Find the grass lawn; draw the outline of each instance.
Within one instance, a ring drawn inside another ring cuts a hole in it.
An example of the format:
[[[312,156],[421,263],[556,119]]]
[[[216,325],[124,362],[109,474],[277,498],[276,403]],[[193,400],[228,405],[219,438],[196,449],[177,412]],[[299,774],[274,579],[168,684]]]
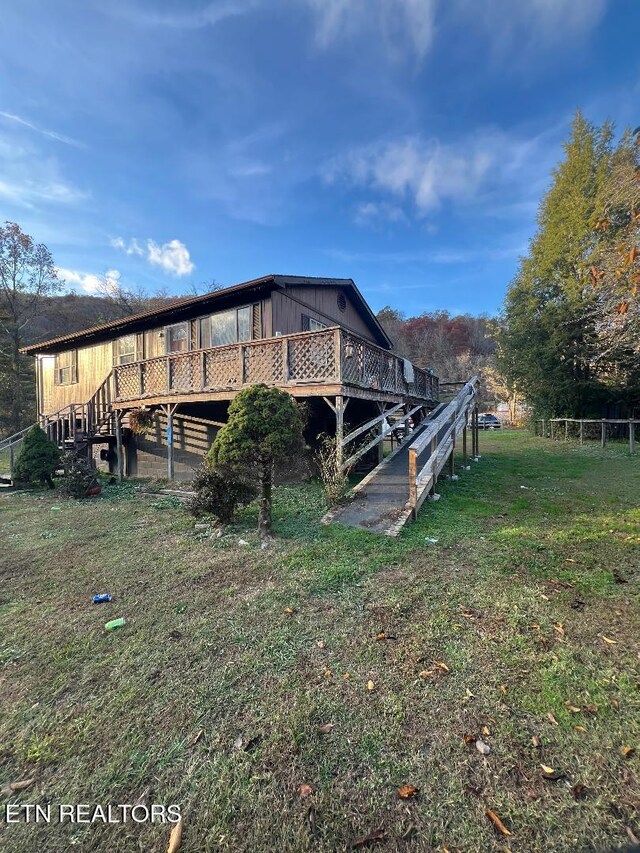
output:
[[[130,484],[107,489],[97,501],[77,503],[49,493],[0,495],[0,785],[32,777],[34,784],[2,802],[73,803],[179,803],[185,820],[181,851],[336,851],[379,829],[376,851],[608,851],[640,835],[640,625],[638,599],[640,556],[640,459],[612,446],[602,450],[506,432],[481,434],[482,460],[455,483],[440,485],[441,501],[427,506],[397,540],[319,523],[324,507],[318,486],[282,487],[276,491],[276,544],[261,551],[250,507],[221,540],[202,532],[172,499],[140,497]],[[166,850],[170,826],[129,825],[6,825],[0,828],[0,848],[5,852]],[[102,632],[104,621],[123,615],[128,625],[112,633]],[[115,596],[110,605],[92,606],[91,595],[109,591]],[[420,791],[403,800],[397,790],[407,783]],[[510,836],[492,824],[487,809],[499,817]],[[491,750],[482,755],[477,738]]]

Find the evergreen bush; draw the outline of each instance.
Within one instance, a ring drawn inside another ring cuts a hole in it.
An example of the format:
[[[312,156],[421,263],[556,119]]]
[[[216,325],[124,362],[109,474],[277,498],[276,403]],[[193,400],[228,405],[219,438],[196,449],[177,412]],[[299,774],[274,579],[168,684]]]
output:
[[[53,477],[60,460],[60,452],[56,444],[48,439],[44,431],[39,426],[34,425],[25,436],[14,469],[13,477],[16,481],[26,484],[47,484],[49,488],[54,489]]]

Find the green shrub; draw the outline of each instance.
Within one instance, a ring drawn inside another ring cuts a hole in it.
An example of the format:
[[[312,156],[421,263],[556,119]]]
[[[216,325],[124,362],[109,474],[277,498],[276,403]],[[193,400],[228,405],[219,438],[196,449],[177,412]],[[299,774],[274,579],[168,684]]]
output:
[[[255,496],[257,491],[254,487],[240,482],[229,473],[214,467],[206,460],[197,471],[192,484],[195,494],[186,504],[188,510],[197,518],[211,513],[224,523],[231,521],[238,506],[245,505],[251,502]]]
[[[14,469],[14,480],[25,484],[46,483],[50,488],[54,488],[53,476],[59,464],[60,452],[56,444],[48,439],[44,431],[35,424],[25,436]]]
[[[90,489],[98,485],[97,474],[91,462],[86,458],[72,451],[66,451],[61,458],[64,476],[59,485],[60,491],[67,496],[79,499],[86,498]]]

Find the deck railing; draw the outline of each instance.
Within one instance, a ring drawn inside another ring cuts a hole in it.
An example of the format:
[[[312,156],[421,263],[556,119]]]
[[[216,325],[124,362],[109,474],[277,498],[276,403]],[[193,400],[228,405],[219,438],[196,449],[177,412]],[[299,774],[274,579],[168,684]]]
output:
[[[393,354],[339,327],[161,356],[114,367],[114,401],[121,402],[143,400],[151,398],[241,389],[249,384],[261,383],[282,387],[342,384],[434,401],[438,399],[438,381],[436,377]]]

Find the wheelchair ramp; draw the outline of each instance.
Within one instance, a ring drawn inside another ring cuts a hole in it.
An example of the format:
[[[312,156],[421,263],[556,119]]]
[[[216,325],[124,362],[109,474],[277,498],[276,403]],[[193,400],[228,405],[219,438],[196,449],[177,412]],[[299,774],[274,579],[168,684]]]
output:
[[[360,528],[391,536],[397,535],[408,520],[416,513],[446,462],[455,451],[455,436],[468,426],[472,426],[469,417],[475,404],[475,378],[449,403],[441,403],[420,425],[404,443],[385,459],[354,488],[352,500],[328,512],[323,519],[324,524],[335,523]],[[472,454],[476,452],[477,443],[474,437]],[[412,453],[415,459],[409,460]]]

